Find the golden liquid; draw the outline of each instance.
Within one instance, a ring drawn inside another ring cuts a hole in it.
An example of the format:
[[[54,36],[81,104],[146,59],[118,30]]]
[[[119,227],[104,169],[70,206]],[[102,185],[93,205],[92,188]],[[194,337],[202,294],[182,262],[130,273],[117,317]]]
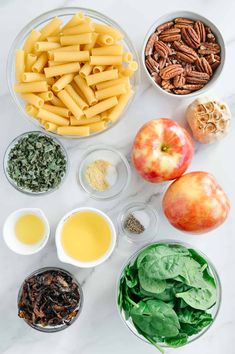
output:
[[[15,228],[15,233],[18,240],[23,243],[28,245],[32,245],[38,243],[43,237],[45,233],[45,227],[44,223],[40,217],[34,214],[26,214],[22,216],[16,221]]]
[[[107,251],[111,243],[111,235],[112,233],[109,225],[105,218],[98,214],[94,212],[90,211],[85,211],[83,212],[78,212],[73,215],[66,220],[63,226],[62,231],[61,241],[65,252],[71,257],[77,260],[85,262],[93,261],[98,259],[104,255]]]

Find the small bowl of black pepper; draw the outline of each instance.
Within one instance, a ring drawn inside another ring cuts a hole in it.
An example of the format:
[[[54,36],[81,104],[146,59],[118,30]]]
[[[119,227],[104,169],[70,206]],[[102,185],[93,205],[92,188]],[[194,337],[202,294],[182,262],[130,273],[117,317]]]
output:
[[[132,243],[141,244],[147,243],[151,241],[157,236],[159,220],[157,211],[150,205],[143,202],[133,202],[125,205],[119,215],[118,219],[119,229],[122,236],[128,241]]]

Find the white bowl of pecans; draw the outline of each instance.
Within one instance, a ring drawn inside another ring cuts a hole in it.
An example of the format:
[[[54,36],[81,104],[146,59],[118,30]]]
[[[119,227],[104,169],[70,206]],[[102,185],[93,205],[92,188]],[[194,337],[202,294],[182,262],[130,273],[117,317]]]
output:
[[[148,77],[154,86],[162,92],[172,96],[179,97],[185,96],[190,97],[202,94],[209,90],[219,77],[223,69],[225,60],[225,44],[222,35],[216,26],[210,21],[201,15],[187,11],[177,11],[165,15],[158,19],[150,28],[145,38],[142,53],[142,58],[143,66]]]

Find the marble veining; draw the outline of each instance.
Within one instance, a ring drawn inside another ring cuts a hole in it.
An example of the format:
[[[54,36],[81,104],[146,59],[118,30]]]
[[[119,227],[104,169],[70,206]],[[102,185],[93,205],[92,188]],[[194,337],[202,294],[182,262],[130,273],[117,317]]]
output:
[[[133,171],[130,185],[124,195],[114,200],[101,202],[91,199],[82,191],[77,182],[77,171],[82,155],[88,147],[98,144],[109,144],[120,150],[130,160],[131,143],[137,131],[144,122],[155,117],[172,117],[186,126],[184,119],[184,110],[190,99],[177,100],[158,94],[142,72],[141,85],[134,101],[122,121],[112,129],[102,135],[86,140],[79,141],[63,140],[70,158],[70,170],[66,181],[58,191],[47,196],[34,198],[15,191],[8,183],[4,175],[1,162],[0,169],[0,227],[10,212],[21,207],[31,206],[43,209],[49,219],[52,231],[50,239],[46,247],[38,254],[26,257],[16,255],[9,250],[1,238],[0,245],[1,282],[0,293],[0,354],[51,353],[52,350],[58,354],[121,354],[129,354],[156,353],[156,349],[136,338],[122,325],[115,303],[117,280],[123,265],[137,248],[120,236],[115,251],[106,263],[96,268],[83,270],[61,263],[57,258],[54,239],[55,228],[60,218],[71,209],[84,205],[97,207],[109,214],[116,225],[119,212],[127,201],[143,201],[154,206],[159,214],[159,230],[155,239],[172,238],[190,243],[205,252],[215,265],[219,273],[223,289],[223,299],[218,318],[210,330],[199,340],[174,352],[181,354],[235,354],[233,339],[235,327],[234,247],[234,208],[225,224],[211,233],[200,236],[192,236],[186,235],[172,228],[164,217],[161,207],[162,195],[168,184],[155,185],[143,182]],[[167,12],[183,9],[197,12],[211,19],[223,33],[227,48],[226,64],[222,76],[211,93],[224,99],[229,105],[234,116],[235,113],[234,75],[235,37],[234,23],[235,3],[231,0],[224,1],[216,0],[204,1],[182,0],[162,2],[151,0],[144,1],[136,0],[89,0],[82,2],[71,0],[32,0],[27,2],[23,0],[0,0],[1,61],[0,72],[1,81],[0,90],[1,124],[0,135],[0,160],[2,161],[5,149],[12,139],[21,133],[34,129],[30,122],[23,119],[9,94],[6,79],[6,61],[11,42],[24,25],[43,12],[63,6],[83,6],[102,12],[117,21],[125,30],[133,41],[139,53],[146,32],[156,18]],[[51,265],[63,267],[73,273],[82,284],[84,293],[84,306],[80,317],[75,324],[63,332],[52,334],[39,333],[28,327],[22,320],[18,319],[16,303],[18,290],[25,277],[32,271],[41,267]],[[235,127],[232,123],[231,132],[222,142],[207,146],[196,144],[196,152],[189,170],[204,170],[213,173],[229,195],[232,205],[235,201],[234,184],[235,177],[234,152]],[[173,353],[174,349],[166,352]]]

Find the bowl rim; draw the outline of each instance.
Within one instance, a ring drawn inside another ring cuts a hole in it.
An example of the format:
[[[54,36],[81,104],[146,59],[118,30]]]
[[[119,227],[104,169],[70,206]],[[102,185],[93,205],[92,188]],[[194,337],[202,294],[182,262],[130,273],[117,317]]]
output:
[[[95,137],[111,129],[117,125],[122,119],[126,114],[131,105],[134,101],[136,97],[141,79],[140,60],[138,52],[134,44],[124,29],[114,20],[108,16],[98,11],[89,8],[76,6],[72,7],[59,7],[45,12],[36,17],[24,26],[17,35],[14,39],[10,47],[7,58],[6,70],[7,82],[8,89],[10,93],[11,98],[14,102],[20,113],[23,118],[35,127],[53,137],[58,137],[65,140],[85,140],[90,138]],[[102,131],[93,133],[88,136],[78,136],[72,135],[68,136],[64,135],[64,136],[57,134],[53,132],[45,131],[41,125],[36,122],[34,118],[29,116],[25,111],[22,104],[20,104],[17,98],[17,94],[14,92],[12,83],[11,82],[11,74],[14,63],[13,56],[14,58],[14,52],[18,47],[17,45],[21,39],[27,33],[35,27],[39,26],[43,22],[49,21],[50,17],[60,16],[67,15],[65,13],[70,11],[72,15],[80,11],[84,12],[87,16],[95,16],[99,17],[99,21],[104,21],[104,24],[112,25],[122,32],[124,36],[123,41],[131,51],[134,55],[134,59],[138,64],[138,69],[134,74],[135,80],[135,84],[132,88],[133,93],[125,107],[119,119],[117,119],[114,123],[112,122],[107,128]],[[45,21],[44,17],[49,17]],[[37,22],[42,21],[39,23]]]
[[[166,96],[171,97],[178,99],[188,98],[192,98],[197,96],[206,94],[221,77],[221,75],[224,70],[225,63],[226,57],[226,47],[225,42],[220,30],[218,28],[211,20],[204,16],[199,13],[191,11],[183,10],[168,12],[157,18],[152,24],[147,31],[142,45],[141,56],[141,61],[145,74],[154,87],[158,89],[160,93],[164,93]],[[190,18],[192,16],[208,25],[213,27],[216,32],[215,34],[221,47],[221,61],[219,66],[216,71],[219,70],[218,76],[214,77],[214,74],[209,82],[203,86],[200,90],[194,91],[188,94],[180,95],[174,94],[165,90],[154,81],[149,73],[145,64],[145,51],[146,45],[150,36],[154,31],[156,27],[162,23],[167,22],[166,18],[170,17],[173,19],[177,17],[186,17]]]
[[[16,190],[24,194],[31,196],[40,196],[49,194],[54,192],[60,188],[65,181],[69,171],[70,165],[67,151],[66,149],[60,140],[56,137],[51,135],[46,132],[38,130],[34,130],[32,131],[28,131],[21,134],[17,136],[10,142],[5,150],[3,158],[3,168],[4,174],[7,180],[11,186],[15,188],[15,190]],[[29,190],[25,190],[17,186],[17,184],[10,177],[7,171],[8,159],[9,154],[11,150],[17,143],[21,138],[25,137],[31,134],[36,134],[46,136],[51,139],[60,146],[61,150],[64,155],[66,163],[66,167],[64,175],[62,178],[60,183],[54,188],[47,191],[38,192],[34,192]]]
[[[125,268],[132,260],[136,258],[138,254],[150,245],[162,243],[171,244],[181,245],[187,248],[193,249],[205,258],[209,265],[209,267],[213,275],[216,282],[217,288],[217,300],[214,306],[217,305],[216,311],[214,315],[212,323],[203,330],[194,336],[189,337],[188,341],[183,347],[195,341],[203,336],[214,324],[218,316],[221,307],[222,299],[222,287],[220,278],[218,272],[213,263],[207,255],[196,247],[186,242],[182,241],[175,240],[173,239],[168,238],[164,239],[161,239],[154,242],[150,242],[139,248],[130,256],[124,261],[120,271],[118,274],[116,282],[116,286],[115,299],[116,309],[118,312],[122,323],[127,327],[129,331],[133,334],[139,339],[150,345],[153,345],[142,336],[142,335],[138,333],[133,331],[131,327],[127,323],[127,322],[124,318],[119,308],[118,301],[118,296],[119,290],[120,280],[123,274]],[[173,349],[173,348],[163,343],[159,343],[162,348],[168,348]]]
[[[4,222],[3,227],[3,238],[6,244],[10,250],[17,254],[22,255],[26,255],[24,256],[35,254],[42,250],[46,245],[49,239],[50,235],[50,225],[48,219],[45,214],[43,210],[37,207],[26,207],[24,208],[20,208],[15,210],[8,215]],[[29,213],[34,213],[35,211],[35,215],[40,215],[43,222],[45,226],[45,231],[42,243],[33,251],[27,252],[22,252],[15,250],[17,249],[12,248],[8,242],[8,236],[6,236],[6,227],[7,225],[15,215],[19,214],[20,215],[24,215],[28,212]]]
[[[55,240],[57,252],[58,257],[61,262],[71,264],[79,268],[90,268],[95,267],[105,262],[112,254],[115,248],[117,240],[117,233],[114,224],[109,216],[105,213],[99,209],[92,207],[84,206],[86,207],[79,207],[71,210],[64,215],[59,221],[56,228],[55,235]],[[90,211],[100,215],[106,220],[110,227],[111,231],[111,243],[108,249],[105,254],[96,260],[87,262],[79,261],[71,257],[65,253],[61,244],[61,234],[62,228],[66,220],[70,218],[73,215],[85,211]]]
[[[85,153],[81,156],[81,161],[78,168],[78,173],[77,175],[78,181],[83,190],[92,198],[96,200],[112,200],[120,196],[127,188],[130,182],[131,178],[131,168],[129,163],[127,159],[124,154],[123,154],[118,150],[111,146],[104,144],[98,144],[88,148]],[[82,176],[82,172],[84,167],[84,162],[87,157],[93,152],[99,150],[107,150],[115,154],[120,157],[121,160],[124,164],[127,171],[127,178],[120,192],[110,196],[102,196],[102,191],[99,195],[89,191],[86,187],[83,182]]]
[[[79,290],[80,296],[80,298],[78,306],[78,311],[75,317],[70,321],[69,325],[64,324],[58,327],[43,327],[35,325],[30,323],[24,318],[24,322],[32,328],[40,332],[47,333],[55,333],[63,330],[71,326],[77,319],[80,315],[82,311],[84,302],[84,296],[82,288],[82,286],[71,272],[60,267],[48,266],[37,269],[37,270],[34,271],[27,276],[26,276],[21,285],[18,292],[17,301],[17,309],[19,309],[19,301],[23,287],[25,281],[31,277],[38,274],[42,273],[46,271],[60,271],[65,273],[70,276],[77,285]]]

